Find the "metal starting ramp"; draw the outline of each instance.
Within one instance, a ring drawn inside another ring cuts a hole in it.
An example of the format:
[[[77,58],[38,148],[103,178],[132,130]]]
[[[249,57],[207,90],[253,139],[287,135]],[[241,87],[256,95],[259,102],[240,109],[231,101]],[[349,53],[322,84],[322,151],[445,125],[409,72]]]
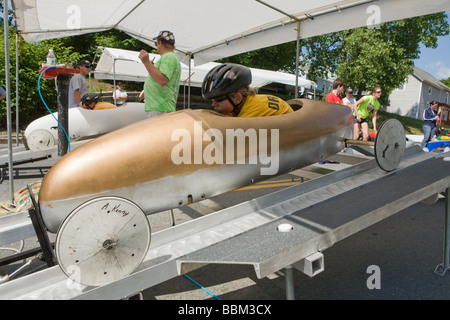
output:
[[[26,164],[36,163],[47,160],[54,160],[55,163],[60,157],[58,154],[58,145],[51,148],[35,151],[28,150],[22,145],[13,147],[12,151],[13,169],[12,173],[9,172],[9,150],[5,148],[0,149],[0,184],[6,179],[13,179],[19,176],[21,172],[39,171],[37,173],[40,177],[52,167],[47,165],[41,166],[22,167]],[[74,149],[91,140],[90,138],[85,140],[71,142],[71,148]]]
[[[323,251],[338,242],[412,205],[446,190],[446,217],[449,209],[450,162],[443,160],[449,154],[427,153],[416,147],[406,149],[403,159],[396,171],[388,172],[381,170],[373,159],[240,204],[152,234],[150,248],[143,262],[135,272],[125,278],[100,287],[87,287],[72,281],[56,266],[0,285],[0,299],[119,299],[129,296],[206,264],[212,263],[253,265],[257,276],[261,278],[284,268],[296,267],[312,277],[324,269],[322,257]],[[441,274],[448,270],[448,238],[446,242]]]
[[[52,150],[47,150],[36,152],[34,152],[27,150],[23,147],[15,147],[13,151],[13,173],[9,173],[8,158],[8,150],[4,149],[0,151],[0,184],[7,176],[9,179],[14,178],[14,174],[19,175],[20,170],[39,170],[42,174],[42,170],[47,170],[51,167],[47,166],[20,167],[20,165],[38,162],[43,160],[47,160],[55,156],[52,152]]]

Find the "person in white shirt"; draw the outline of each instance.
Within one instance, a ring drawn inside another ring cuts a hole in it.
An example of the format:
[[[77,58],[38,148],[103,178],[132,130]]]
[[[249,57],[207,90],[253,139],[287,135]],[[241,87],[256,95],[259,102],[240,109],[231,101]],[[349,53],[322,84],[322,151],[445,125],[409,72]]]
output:
[[[355,105],[355,100],[353,96],[353,92],[352,88],[347,88],[346,93],[345,91],[346,96],[343,100],[344,105],[346,105],[353,109],[354,103]]]
[[[118,82],[116,86],[117,86],[117,90],[115,90],[114,94],[114,98],[116,106],[120,106],[124,104],[126,101],[127,97],[127,93],[124,89],[123,91],[123,84],[122,82]]]

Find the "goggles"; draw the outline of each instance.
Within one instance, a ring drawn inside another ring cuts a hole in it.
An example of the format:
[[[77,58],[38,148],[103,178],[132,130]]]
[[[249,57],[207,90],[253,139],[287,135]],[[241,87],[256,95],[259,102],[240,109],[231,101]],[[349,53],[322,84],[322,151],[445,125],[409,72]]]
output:
[[[221,102],[227,99],[227,97],[225,96],[220,96],[215,98],[211,100],[214,100],[216,102]]]

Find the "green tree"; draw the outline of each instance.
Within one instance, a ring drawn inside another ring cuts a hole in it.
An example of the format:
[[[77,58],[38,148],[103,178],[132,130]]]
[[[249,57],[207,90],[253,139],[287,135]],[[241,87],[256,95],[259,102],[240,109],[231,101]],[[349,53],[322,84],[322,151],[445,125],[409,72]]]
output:
[[[349,86],[358,89],[358,99],[363,91],[368,91],[375,86],[380,86],[384,92],[379,102],[388,107],[390,93],[405,82],[408,76],[413,70],[413,60],[420,57],[420,42],[427,47],[436,48],[438,37],[448,35],[450,31],[446,13],[438,13],[429,15],[381,24],[380,28],[373,28],[363,27],[302,40],[303,53],[302,66],[309,65],[308,77],[312,79],[325,76],[329,72],[334,73]]]
[[[49,113],[40,97],[40,93],[48,106],[53,111],[57,111],[57,97],[55,83],[54,81],[41,79],[39,88],[38,86],[39,71],[46,60],[46,56],[50,48],[54,50],[58,58],[58,63],[64,63],[73,61],[77,61],[83,56],[72,47],[64,45],[61,41],[55,40],[43,41],[39,43],[28,43],[19,38],[19,59],[18,63],[19,67],[19,121],[22,129],[33,120],[43,115]],[[10,76],[12,112],[15,114],[17,105],[15,92],[16,80],[16,39],[14,27],[9,27],[9,36]],[[0,112],[0,125],[3,129],[6,125],[6,104],[2,104]],[[0,62],[0,85],[5,88],[5,73],[4,58]],[[0,47],[5,49],[3,30],[3,26],[0,32]],[[15,122],[15,116],[11,117]]]
[[[448,87],[450,87],[450,76],[449,78],[440,80],[440,81],[446,85]]]
[[[450,31],[446,13],[438,13],[381,24],[380,28],[372,28],[364,27],[327,34],[306,39],[300,39],[301,54],[299,63],[301,75],[307,73],[308,79],[327,78],[331,73],[342,79],[348,86],[358,89],[359,97],[363,91],[368,91],[375,86],[380,86],[383,91],[381,102],[385,107],[389,105],[388,97],[393,90],[403,84],[413,69],[413,60],[420,57],[420,42],[430,48],[437,48],[437,37],[448,35]],[[296,42],[291,42],[281,45],[262,49],[223,59],[222,62],[233,62],[257,68],[265,68],[271,70],[279,70],[295,74]]]
[[[279,45],[248,52],[238,55],[222,59],[219,61],[224,63],[226,62],[242,64],[251,67],[276,71],[281,70],[290,73],[295,74],[296,43],[297,42],[291,42]]]
[[[39,91],[45,102],[52,112],[57,111],[57,98],[55,81],[41,79],[39,88],[38,85],[39,71],[45,61],[49,49],[53,49],[57,58],[57,64],[75,63],[82,59],[93,61],[96,54],[98,45],[133,50],[145,49],[152,52],[153,48],[117,30],[110,30],[104,32],[47,40],[36,43],[28,43],[19,38],[19,123],[22,130],[33,120],[47,114],[48,111],[40,97]],[[13,122],[15,121],[16,99],[15,93],[16,73],[16,51],[15,47],[16,37],[14,28],[10,26],[9,33],[10,70],[12,115]],[[0,112],[0,128],[6,128],[6,104],[2,102]],[[5,87],[5,59],[0,59],[0,86]],[[1,24],[0,37],[0,49],[5,47],[3,32],[4,28]]]

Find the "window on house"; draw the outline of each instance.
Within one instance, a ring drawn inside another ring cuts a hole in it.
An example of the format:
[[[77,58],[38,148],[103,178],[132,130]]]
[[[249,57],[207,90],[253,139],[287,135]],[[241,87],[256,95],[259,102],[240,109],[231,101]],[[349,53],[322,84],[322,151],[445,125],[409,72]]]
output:
[[[396,89],[398,91],[404,91],[406,86],[406,84],[403,84]]]
[[[429,86],[428,93],[430,96],[432,93],[432,88],[433,87]]]

